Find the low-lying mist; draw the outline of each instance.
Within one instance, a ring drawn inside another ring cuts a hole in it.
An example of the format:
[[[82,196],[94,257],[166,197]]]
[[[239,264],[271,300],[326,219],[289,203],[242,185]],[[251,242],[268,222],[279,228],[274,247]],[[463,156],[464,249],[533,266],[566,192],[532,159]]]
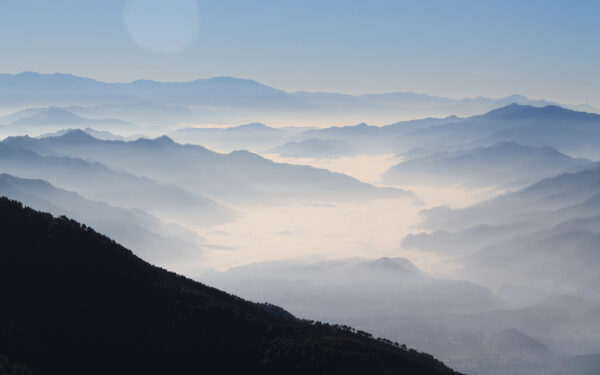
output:
[[[600,295],[598,291],[600,258],[600,168],[597,138],[600,116],[551,106],[533,107],[513,104],[479,116],[431,118],[396,123],[381,127],[365,125],[325,128],[276,128],[257,123],[238,126],[191,128],[177,124],[177,116],[167,125],[140,126],[128,124],[133,118],[142,119],[150,104],[140,105],[123,124],[115,115],[133,109],[113,106],[31,109],[3,117],[12,124],[0,130],[9,136],[0,143],[0,193],[34,208],[74,218],[117,240],[143,259],[247,299],[276,304],[300,317],[347,324],[430,353],[465,373],[568,375],[573,364],[593,362],[600,350]],[[180,108],[154,108],[157,114],[182,113]]]
[[[347,202],[343,203],[316,201],[283,205],[238,205],[234,207],[238,215],[234,221],[206,229],[196,228],[208,244],[205,265],[222,271],[230,267],[265,261],[300,258],[333,259],[356,257],[370,258],[407,256],[424,271],[448,276],[453,274],[454,267],[437,254],[418,252],[401,247],[402,239],[419,228],[422,218],[419,214],[425,208],[443,205],[460,208],[477,202],[498,193],[487,189],[466,189],[459,187],[431,187],[409,186],[408,190],[413,191],[425,203],[416,204],[403,198],[391,198],[371,200],[364,202]],[[310,165],[349,175],[368,183],[381,185],[381,174],[398,160],[391,155],[361,156],[330,159],[288,158],[264,155],[274,161],[302,165]]]

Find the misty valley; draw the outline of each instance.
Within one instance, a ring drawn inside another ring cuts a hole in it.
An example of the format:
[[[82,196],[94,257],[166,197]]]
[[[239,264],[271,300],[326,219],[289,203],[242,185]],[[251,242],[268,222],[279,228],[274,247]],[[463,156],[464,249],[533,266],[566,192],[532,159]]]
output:
[[[357,96],[314,93],[287,93],[252,81],[222,78],[181,83],[142,81],[115,84],[67,75],[26,73],[0,75],[0,218],[3,242],[0,266],[1,293],[8,306],[0,313],[0,374],[91,373],[188,373],[196,368],[193,350],[205,351],[205,369],[219,368],[225,373],[317,373],[504,374],[585,375],[600,372],[600,114],[522,97],[465,101],[410,95]],[[348,125],[348,118],[363,118],[377,125]],[[237,361],[219,365],[229,354]],[[109,362],[88,367],[103,357]],[[119,340],[114,348],[101,344]]]

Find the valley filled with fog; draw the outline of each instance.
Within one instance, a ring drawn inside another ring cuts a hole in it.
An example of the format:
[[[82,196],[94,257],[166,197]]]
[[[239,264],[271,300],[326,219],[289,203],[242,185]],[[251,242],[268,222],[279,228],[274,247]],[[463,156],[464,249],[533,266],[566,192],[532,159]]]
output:
[[[419,228],[423,220],[419,214],[424,208],[448,204],[453,207],[463,207],[494,195],[495,191],[487,189],[466,189],[459,186],[444,187],[402,186],[416,194],[421,201],[415,202],[403,198],[376,198],[361,202],[336,202],[320,200],[287,204],[283,203],[268,206],[244,205],[236,206],[237,218],[231,222],[213,226],[207,230],[199,229],[209,245],[216,245],[216,250],[207,251],[208,264],[220,270],[253,262],[292,259],[304,262],[351,257],[377,258],[382,257],[408,257],[421,268],[433,273],[448,274],[453,265],[436,254],[415,251],[401,246],[402,239]],[[282,158],[272,154],[263,154],[271,160],[299,165],[309,165],[348,175],[377,186],[391,186],[381,184],[381,175],[387,168],[402,159],[392,155],[374,156],[366,155],[333,159]]]
[[[0,98],[5,99],[0,118],[0,194],[40,210],[73,218],[118,241],[144,260],[253,301],[273,303],[302,318],[346,324],[432,354],[460,372],[483,374],[576,374],[579,368],[600,364],[600,180],[600,115],[518,96],[500,99],[453,100],[406,93],[356,96],[312,93],[287,93],[251,81],[222,78],[182,83],[145,81],[111,84],[73,76],[28,74],[0,76]],[[188,99],[193,95],[206,103],[200,108]]]

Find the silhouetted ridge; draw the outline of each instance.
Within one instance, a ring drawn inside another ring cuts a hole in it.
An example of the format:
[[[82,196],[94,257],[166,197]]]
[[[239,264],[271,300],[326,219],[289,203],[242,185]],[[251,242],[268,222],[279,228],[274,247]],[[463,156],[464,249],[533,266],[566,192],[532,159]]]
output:
[[[576,118],[578,119],[593,118],[597,120],[600,119],[600,115],[584,112],[575,111],[556,105],[548,105],[540,107],[513,103],[506,106],[490,111],[482,116],[484,117],[494,119],[505,119],[516,118],[520,119],[535,118],[546,119],[551,120]]]
[[[399,347],[385,339],[374,340],[369,334],[346,327],[299,320],[274,305],[251,303],[146,263],[115,242],[91,229],[65,217],[58,218],[26,208],[16,201],[0,198],[0,232],[3,242],[0,252],[0,293],[4,301],[0,314],[0,353],[16,363],[22,363],[37,374],[193,374],[201,373],[248,374],[456,374],[429,355]]]
[[[245,124],[237,126],[228,129],[241,130],[278,130],[274,128],[272,128],[261,123],[248,123],[250,124]]]
[[[171,138],[165,135],[162,136],[154,139],[154,141],[160,144],[167,145],[174,145],[175,143]]]
[[[551,146],[534,147],[522,145],[512,141],[500,141],[489,146],[454,152],[439,152],[407,160],[395,165],[384,174],[384,180],[393,183],[404,183],[408,182],[434,185],[445,184],[455,184],[477,186],[489,186],[506,184],[517,186],[525,186],[543,178],[549,177],[562,172],[591,168],[594,164],[591,160],[582,158],[573,158],[560,152]]]
[[[80,142],[94,141],[97,140],[96,138],[91,135],[80,129],[75,129],[66,133],[61,136],[59,136],[61,140],[65,141]]]

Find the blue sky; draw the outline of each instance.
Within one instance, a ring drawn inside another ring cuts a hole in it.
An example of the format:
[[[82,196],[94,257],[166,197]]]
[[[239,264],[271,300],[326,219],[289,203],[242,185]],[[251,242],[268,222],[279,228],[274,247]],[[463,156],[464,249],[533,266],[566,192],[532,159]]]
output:
[[[0,72],[40,71],[70,73],[108,81],[127,81],[143,78],[161,80],[187,80],[223,75],[254,79],[266,84],[287,90],[330,91],[353,93],[399,91],[411,91],[451,97],[500,96],[516,93],[573,104],[587,102],[600,107],[600,1],[452,1],[320,0],[251,0],[179,1],[137,0],[65,1],[0,0]]]

